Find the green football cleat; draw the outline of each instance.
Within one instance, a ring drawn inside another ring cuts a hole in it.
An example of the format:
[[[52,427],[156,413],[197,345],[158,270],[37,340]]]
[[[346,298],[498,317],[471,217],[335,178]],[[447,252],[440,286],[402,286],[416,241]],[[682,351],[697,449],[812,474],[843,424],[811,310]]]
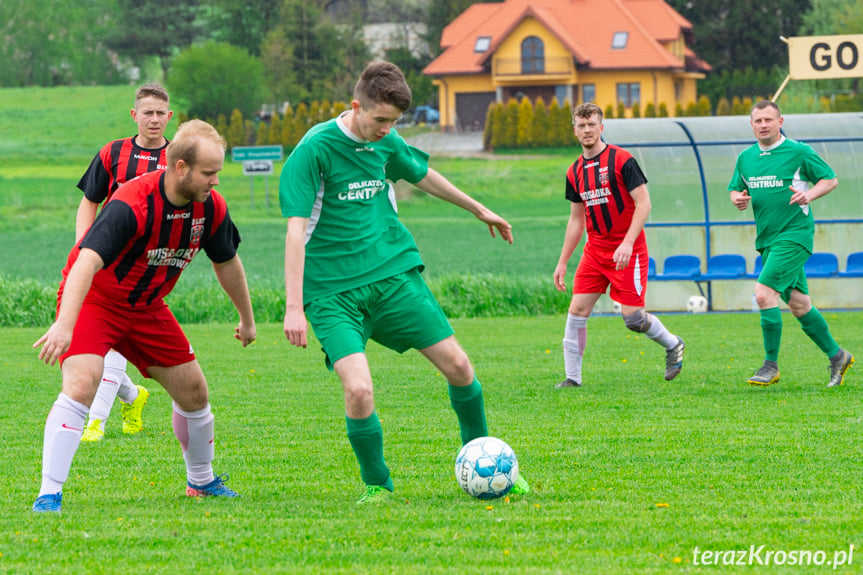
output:
[[[137,385],[138,392],[138,397],[131,403],[122,402],[123,434],[137,434],[143,429],[142,412],[150,394],[147,389],[140,385]]]
[[[393,493],[384,487],[372,485],[367,485],[365,494],[357,501],[357,505],[373,505],[385,503],[392,499]]]
[[[103,422],[98,419],[93,419],[85,428],[80,441],[89,442],[96,442],[102,440],[104,437]]]
[[[779,382],[780,377],[780,373],[776,364],[774,363],[769,364],[765,361],[764,365],[747,381],[751,385],[765,387]]]
[[[831,375],[828,385],[828,387],[843,386],[845,373],[851,368],[855,361],[853,355],[841,348],[838,353],[832,358],[830,367]]]
[[[515,495],[522,495],[526,494],[530,492],[530,486],[520,473],[509,493]]]

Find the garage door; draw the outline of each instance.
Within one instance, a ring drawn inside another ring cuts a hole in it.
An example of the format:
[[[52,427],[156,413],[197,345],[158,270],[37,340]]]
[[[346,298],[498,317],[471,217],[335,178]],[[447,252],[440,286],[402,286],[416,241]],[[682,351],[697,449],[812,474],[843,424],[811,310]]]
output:
[[[495,101],[495,92],[476,92],[474,93],[460,93],[456,94],[456,128],[460,131],[482,131],[484,127],[487,112],[489,105]]]

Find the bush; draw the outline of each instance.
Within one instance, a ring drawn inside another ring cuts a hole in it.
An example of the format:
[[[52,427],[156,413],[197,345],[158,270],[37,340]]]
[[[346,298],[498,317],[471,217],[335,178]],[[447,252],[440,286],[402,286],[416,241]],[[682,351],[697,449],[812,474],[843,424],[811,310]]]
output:
[[[618,102],[616,110],[616,117],[619,118],[625,118],[626,116],[626,109],[625,104],[621,101],[622,102]]]
[[[532,135],[531,139],[533,143],[534,147],[546,147],[553,146],[555,138],[551,131],[551,122],[549,116],[548,110],[542,98],[537,98],[534,110],[534,121],[532,127]]]
[[[519,104],[518,109],[517,131],[516,144],[518,148],[529,148],[535,145],[532,139],[533,134],[534,114],[534,110],[533,106],[528,98],[524,97]]]
[[[264,99],[265,90],[261,63],[242,49],[223,43],[210,41],[203,44],[190,47],[177,55],[171,66],[167,84],[172,97],[188,102],[188,112],[191,117],[212,118],[238,108],[245,117],[253,115]]]
[[[652,118],[656,117],[656,108],[652,102],[649,102],[645,107],[645,111],[644,116],[648,118]]]
[[[712,109],[711,103],[709,97],[703,94],[699,98],[697,104],[697,116],[710,116]]]
[[[732,110],[731,105],[727,98],[722,97],[719,101],[716,108],[716,116],[727,116],[732,114]]]
[[[667,105],[665,102],[661,102],[659,106],[658,114],[658,117],[669,117],[669,114]]]
[[[640,118],[641,116],[641,111],[640,102],[637,101],[633,103],[632,110],[632,118]]]
[[[31,279],[17,280],[7,280],[0,276],[0,326],[7,327],[19,327],[48,326],[55,320],[56,288],[49,288]]]
[[[605,108],[604,113],[604,117],[607,118],[614,118],[614,108],[613,104],[610,104]]]

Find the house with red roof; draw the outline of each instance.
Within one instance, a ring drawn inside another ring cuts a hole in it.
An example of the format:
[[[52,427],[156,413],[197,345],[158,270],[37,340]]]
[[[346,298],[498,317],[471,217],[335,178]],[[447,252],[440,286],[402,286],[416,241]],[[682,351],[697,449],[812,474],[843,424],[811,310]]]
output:
[[[560,105],[594,102],[604,109],[610,104],[617,110],[618,103],[623,103],[629,117],[636,101],[642,110],[650,102],[658,109],[663,102],[672,115],[677,104],[685,107],[697,99],[697,82],[711,69],[689,46],[694,43],[693,25],[663,0],[506,0],[501,3],[474,3],[444,29],[441,39],[442,53],[423,70],[438,85],[441,127],[450,130],[478,129],[483,126],[489,104],[528,97],[532,102],[541,97],[547,105],[555,97]]]

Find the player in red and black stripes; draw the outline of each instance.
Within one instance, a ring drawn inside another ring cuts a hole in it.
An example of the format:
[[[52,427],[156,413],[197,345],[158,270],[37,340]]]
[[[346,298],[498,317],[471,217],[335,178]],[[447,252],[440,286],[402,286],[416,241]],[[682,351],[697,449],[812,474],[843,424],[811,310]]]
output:
[[[166,150],[169,142],[164,135],[167,125],[173,114],[169,107],[169,95],[163,87],[157,84],[145,84],[136,91],[134,107],[129,111],[138,128],[136,136],[113,141],[106,144],[94,158],[87,170],[78,183],[78,187],[83,193],[76,217],[76,242],[80,240],[93,223],[100,205],[111,198],[120,185],[141,175],[167,167]],[[144,386],[135,385],[126,373],[127,360],[114,349],[105,355],[105,368],[99,388],[91,406],[82,441],[98,441],[104,437],[104,426],[118,394],[123,407],[123,433],[136,434],[143,428],[142,411],[150,394]]]
[[[601,137],[603,112],[596,104],[586,103],[576,107],[573,112],[574,132],[584,152],[566,172],[566,198],[571,201],[571,212],[559,261],[554,272],[554,284],[559,291],[565,291],[567,263],[587,230],[587,240],[574,278],[573,293],[563,339],[565,378],[556,388],[579,387],[582,383],[582,363],[587,337],[587,321],[597,300],[610,287],[610,298],[620,304],[626,328],[642,334],[666,348],[665,380],[672,380],[681,372],[684,347],[683,339],[668,331],[659,319],[645,310],[648,263],[648,251],[643,228],[651,209],[647,180],[634,157],[623,148],[605,143]]]
[[[226,477],[213,475],[214,421],[209,405],[207,383],[185,334],[164,301],[185,268],[202,249],[212,262],[217,278],[241,317],[234,336],[245,346],[255,340],[256,330],[244,269],[236,250],[241,238],[230,217],[224,198],[214,190],[224,160],[225,142],[212,126],[197,119],[182,125],[167,150],[167,169],[146,174],[121,186],[80,242],[72,249],[62,278],[57,320],[33,346],[41,348],[38,358],[52,365],[60,359],[64,385],[47,418],[44,437],[42,483],[33,511],[60,511],[63,486],[82,435],[86,416],[103,372],[103,358],[109,349],[117,349],[147,377],[156,379],[173,399],[173,429],[182,447],[187,470],[187,496],[237,496],[223,484]]]

